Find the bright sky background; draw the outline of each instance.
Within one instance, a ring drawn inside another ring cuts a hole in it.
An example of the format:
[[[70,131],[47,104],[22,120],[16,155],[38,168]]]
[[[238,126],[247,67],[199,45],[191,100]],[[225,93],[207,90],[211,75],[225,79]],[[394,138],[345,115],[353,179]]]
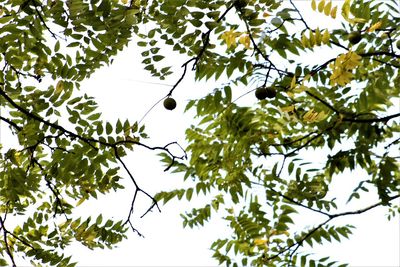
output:
[[[155,210],[143,218],[132,221],[134,225],[146,238],[141,238],[129,231],[129,239],[123,242],[115,250],[90,250],[78,244],[65,252],[73,254],[73,259],[79,261],[79,266],[216,266],[217,262],[211,258],[212,252],[209,248],[213,240],[229,235],[225,222],[215,219],[204,227],[196,229],[183,229],[179,214],[193,207],[201,206],[201,201],[194,201],[190,203],[171,201],[159,213]],[[115,121],[118,117],[123,121],[126,117],[132,122],[141,119],[153,104],[168,93],[170,86],[151,84],[159,82],[142,69],[140,51],[133,44],[116,58],[112,66],[103,68],[82,84],[82,92],[95,96],[106,120]],[[350,266],[380,266],[400,266],[400,232],[399,217],[389,222],[385,219],[386,209],[376,209],[365,214],[337,219],[333,223],[349,223],[357,226],[350,240],[344,240],[340,243],[328,243],[314,251],[322,253],[317,256],[330,256],[336,260],[350,263]],[[153,146],[166,144],[175,140],[185,146],[184,135],[185,129],[194,122],[191,114],[183,114],[183,110],[188,100],[204,95],[215,88],[216,83],[194,83],[193,74],[189,73],[181,84],[175,91],[173,96],[179,105],[175,111],[168,111],[163,108],[161,103],[148,114],[144,121],[147,131],[151,138],[142,142]],[[142,189],[151,194],[181,186],[182,177],[163,172],[163,167],[154,151],[138,148],[136,152],[130,154],[125,160]],[[84,216],[96,215],[101,212],[104,218],[110,217],[123,220],[127,217],[134,189],[127,179],[126,190],[100,198],[96,201],[84,202],[77,211]],[[296,220],[296,224],[315,225],[321,220],[306,211]],[[174,84],[181,74],[180,65],[188,59],[173,55],[172,60],[176,67],[176,76],[165,83]],[[308,14],[305,18],[312,16],[311,25],[331,23],[316,13]],[[141,215],[148,207],[148,200],[144,197],[139,199],[141,204],[136,212]],[[239,101],[255,101],[252,93]],[[373,199],[368,203],[363,203],[359,208],[375,203]],[[239,88],[240,94],[252,88]],[[334,188],[339,192],[342,187],[338,183]],[[357,174],[349,174],[347,178]],[[122,171],[120,175],[127,176]],[[296,0],[299,5],[304,4]]]

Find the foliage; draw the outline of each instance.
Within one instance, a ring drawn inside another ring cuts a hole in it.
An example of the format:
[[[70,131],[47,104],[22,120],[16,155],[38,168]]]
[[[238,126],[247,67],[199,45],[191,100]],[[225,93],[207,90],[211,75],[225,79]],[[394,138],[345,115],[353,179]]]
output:
[[[160,39],[177,51],[190,57],[183,65],[183,78],[188,66],[192,64],[198,80],[216,79],[224,84],[203,98],[190,101],[186,109],[196,111],[198,123],[187,129],[189,163],[182,161],[172,167],[175,172],[181,172],[186,182],[182,189],[159,193],[156,198],[165,203],[174,198],[191,200],[197,195],[205,195],[210,202],[182,214],[184,226],[195,227],[204,225],[214,216],[222,217],[227,221],[232,231],[231,236],[218,238],[211,246],[215,258],[222,264],[237,266],[339,266],[328,257],[318,258],[308,253],[314,245],[343,240],[352,233],[353,225],[336,225],[334,219],[366,212],[376,207],[387,206],[390,218],[398,215],[399,207],[390,202],[400,197],[400,177],[398,157],[399,131],[400,53],[394,46],[399,37],[399,4],[395,1],[345,1],[341,3],[330,1],[310,1],[308,8],[332,21],[341,20],[342,24],[337,28],[325,26],[313,27],[294,1],[253,0],[211,1],[161,1],[149,1],[149,21],[158,23],[148,32],[147,39]],[[340,179],[347,179],[359,186],[340,190],[349,193],[344,199],[361,206],[348,212],[341,204],[343,196],[333,195],[332,186]],[[295,229],[295,220],[305,209],[326,218],[302,230]],[[267,86],[278,91],[276,96],[259,101],[254,97],[252,102],[239,101],[246,94]],[[361,40],[348,41],[350,32],[360,32]],[[239,96],[240,87],[250,87],[250,91]],[[161,153],[162,160],[170,165],[169,155]],[[379,201],[367,207],[365,198]],[[355,171],[362,173],[360,177],[348,176]],[[171,91],[179,90],[180,78]],[[317,63],[310,63],[309,58],[314,58]]]
[[[103,121],[93,98],[79,92],[80,81],[89,77],[97,69],[112,62],[113,57],[127,45],[137,29],[135,25],[140,20],[139,9],[134,3],[129,6],[110,0],[93,1],[75,0],[61,1],[11,0],[0,2],[0,63],[0,102],[2,131],[9,129],[16,140],[1,140],[0,171],[0,265],[15,265],[15,257],[22,256],[33,265],[47,264],[61,266],[74,266],[70,256],[64,254],[64,248],[75,240],[90,248],[111,248],[125,237],[128,227],[137,232],[130,220],[137,195],[141,193],[153,200],[152,209],[156,204],[153,198],[140,188],[122,160],[128,151],[139,145],[149,149],[169,152],[168,147],[150,147],[140,142],[145,137],[144,128],[136,123],[117,121],[115,125]],[[103,220],[102,214],[96,214],[96,219],[77,217],[73,209],[86,200],[111,191],[121,189],[121,165],[136,188],[133,194],[132,207],[125,221]]]
[[[395,0],[381,1],[346,0],[339,5],[330,1],[311,1],[309,8],[331,20],[342,20],[341,27],[335,28],[311,27],[293,1],[261,0],[164,0],[70,0],[64,1],[6,0],[0,2],[0,58],[2,66],[0,73],[0,119],[14,135],[15,146],[2,141],[0,184],[0,265],[15,264],[15,255],[22,255],[34,265],[48,264],[62,266],[76,265],[62,251],[75,240],[90,248],[112,247],[124,238],[129,227],[140,235],[130,220],[138,193],[144,194],[153,201],[149,211],[174,198],[191,200],[197,195],[209,196],[209,203],[182,214],[184,226],[192,227],[204,225],[214,216],[221,216],[228,222],[232,232],[232,236],[219,238],[211,245],[218,262],[229,265],[304,266],[339,266],[328,257],[319,258],[307,253],[308,246],[341,240],[351,234],[353,226],[333,224],[336,218],[363,213],[380,206],[387,206],[391,217],[398,216],[399,208],[390,202],[399,197],[400,178],[397,154],[400,128],[395,104],[399,99],[399,50],[394,45],[399,38],[399,6]],[[112,123],[103,121],[93,98],[79,92],[79,83],[100,67],[111,63],[114,56],[126,46],[133,37],[137,37],[145,69],[162,80],[171,74],[171,66],[163,65],[165,45],[190,58],[182,65],[183,73],[166,97],[170,97],[178,87],[191,65],[198,80],[214,78],[225,83],[203,98],[190,101],[186,109],[196,111],[199,123],[187,129],[189,162],[172,154],[169,149],[174,143],[163,146],[150,147],[141,141],[146,137],[143,126],[128,121]],[[122,158],[136,146],[159,151],[169,170],[183,173],[185,188],[160,193],[154,198],[140,187]],[[75,217],[74,208],[86,200],[114,190],[122,189],[120,168],[135,187],[131,208],[126,219],[121,221],[105,220],[101,214],[86,218]],[[330,190],[333,182],[360,168],[365,177],[351,177],[358,185],[347,197],[350,202],[376,193],[379,202],[351,211],[342,211]],[[261,86],[273,88],[277,96],[248,105],[240,104],[235,98],[240,86],[251,86],[250,92]],[[325,218],[319,224],[297,231],[293,226],[297,214],[307,209]],[[362,40],[355,44],[348,44],[348,32],[361,32]],[[16,227],[8,222],[11,215],[19,217]],[[319,163],[306,156],[311,153],[318,153]],[[315,64],[303,59],[312,57],[322,61]],[[324,59],[325,52],[332,57]]]

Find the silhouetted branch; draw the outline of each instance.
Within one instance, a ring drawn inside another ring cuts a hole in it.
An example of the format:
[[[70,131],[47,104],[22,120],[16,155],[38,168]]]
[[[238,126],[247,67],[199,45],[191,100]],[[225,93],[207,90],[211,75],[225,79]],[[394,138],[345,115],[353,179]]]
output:
[[[3,241],[5,246],[6,252],[6,253],[9,257],[12,263],[12,266],[15,267],[16,267],[16,265],[14,257],[9,245],[8,239],[8,235],[9,231],[6,229],[5,224],[5,219],[3,219],[0,215],[0,230],[4,231],[3,232]],[[5,216],[6,218],[6,215]]]
[[[17,124],[10,120],[4,117],[0,116],[0,118],[1,120],[6,122],[7,123],[12,126],[19,131],[22,130],[22,127],[18,126]]]
[[[344,216],[360,214],[382,205],[382,204],[387,202],[380,201],[380,202],[374,204],[370,206],[357,210],[345,212],[334,214],[323,214],[329,217],[328,218],[328,219],[321,223],[317,226],[312,229],[305,235],[299,240],[295,243],[291,245],[280,251],[274,255],[267,258],[267,261],[276,258],[284,253],[289,251],[290,250],[294,247],[294,249],[291,253],[292,256],[297,250],[304,242],[305,240],[322,227],[328,223],[332,220],[336,218]],[[389,202],[394,200],[400,197],[400,195],[396,195],[391,197],[388,199]],[[293,202],[293,204],[298,204]],[[311,208],[306,207],[309,209]],[[302,207],[304,207],[303,204]]]

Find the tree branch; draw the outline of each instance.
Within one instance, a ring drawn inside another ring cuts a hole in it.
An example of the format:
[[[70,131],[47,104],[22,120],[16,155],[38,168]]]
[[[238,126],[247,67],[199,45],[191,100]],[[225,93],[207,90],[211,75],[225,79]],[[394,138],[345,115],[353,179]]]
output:
[[[4,121],[10,125],[12,126],[19,131],[22,130],[22,127],[19,126],[15,123],[9,119],[8,119],[4,117],[0,116],[0,119]]]
[[[3,232],[3,241],[5,246],[6,252],[10,259],[13,267],[16,267],[16,265],[13,254],[9,246],[8,239],[7,234],[8,236],[9,231],[5,228],[5,218],[3,219],[0,215],[0,230],[4,231]]]
[[[360,214],[382,205],[385,202],[381,201],[377,203],[367,207],[357,210],[334,214],[323,214],[329,217],[328,218],[328,219],[321,223],[317,226],[312,229],[304,236],[298,241],[295,243],[291,245],[280,251],[274,255],[267,258],[267,261],[271,260],[278,257],[279,256],[288,251],[292,248],[295,247],[295,249],[290,253],[293,254],[302,245],[307,238],[308,238],[319,229],[325,225],[332,220],[336,218],[344,216]],[[390,197],[388,201],[392,201],[400,197],[400,195],[397,195]]]
[[[344,118],[341,120],[343,121],[359,123],[368,123],[379,122],[383,122],[385,123],[390,120],[397,117],[400,117],[400,113],[396,113],[388,116],[379,118],[363,119]]]

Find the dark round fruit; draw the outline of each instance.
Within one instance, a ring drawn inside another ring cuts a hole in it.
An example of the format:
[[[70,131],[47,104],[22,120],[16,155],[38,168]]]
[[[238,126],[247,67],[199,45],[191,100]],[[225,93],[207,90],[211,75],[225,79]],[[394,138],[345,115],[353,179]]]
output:
[[[275,89],[272,87],[267,87],[266,89],[266,93],[267,91],[266,97],[271,99],[276,97],[276,93],[277,94]]]
[[[356,31],[352,31],[354,32],[349,33],[348,38],[349,42],[354,45],[355,44],[356,44],[361,41],[362,37],[360,32]]]
[[[400,41],[399,39],[396,43],[397,50],[398,48],[400,51]]]
[[[176,105],[176,101],[173,98],[169,97],[165,99],[163,103],[164,107],[168,110],[173,110],[175,109],[177,104]]]
[[[255,94],[256,98],[260,100],[261,100],[265,99],[268,95],[267,88],[265,87],[260,87],[256,89]]]

